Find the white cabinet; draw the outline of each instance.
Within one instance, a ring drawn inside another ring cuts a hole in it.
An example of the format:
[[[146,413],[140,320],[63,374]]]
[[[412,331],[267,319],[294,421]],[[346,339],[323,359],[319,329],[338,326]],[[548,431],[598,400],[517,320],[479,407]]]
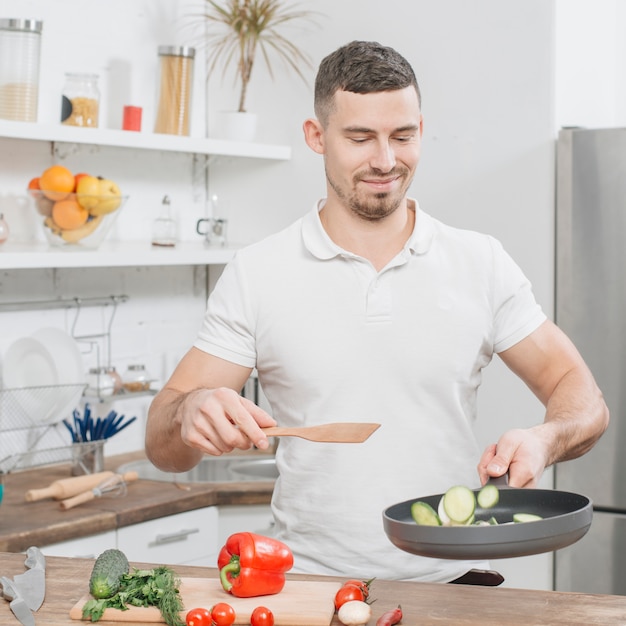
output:
[[[41,549],[45,556],[57,556],[77,558],[95,558],[106,549],[115,548],[117,539],[115,530],[111,530],[103,533],[66,541],[42,547]]]
[[[119,528],[117,532],[117,548],[124,552],[130,561],[136,561],[160,564],[186,564],[215,566],[218,548],[218,514],[217,507],[206,507]]]
[[[218,538],[219,547],[223,546],[227,538],[232,534],[239,532],[252,532],[267,536],[272,536],[274,532],[274,522],[270,504],[265,505],[240,505],[218,506],[219,513]]]
[[[44,555],[83,558],[95,558],[105,550],[116,547],[123,552],[131,562],[141,562],[167,565],[186,564],[212,567],[216,566],[218,552],[221,547],[218,532],[218,507],[205,507],[143,522],[90,536],[58,543],[42,547]]]

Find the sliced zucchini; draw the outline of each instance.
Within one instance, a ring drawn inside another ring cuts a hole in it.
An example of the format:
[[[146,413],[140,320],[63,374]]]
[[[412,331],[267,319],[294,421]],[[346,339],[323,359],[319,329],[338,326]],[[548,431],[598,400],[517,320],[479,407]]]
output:
[[[522,523],[542,520],[543,518],[539,515],[527,513],[517,513],[513,515],[513,521],[516,523]]]
[[[481,488],[477,495],[477,499],[478,505],[482,508],[486,509],[494,507],[498,503],[499,499],[499,491],[496,485],[488,484]]]
[[[451,523],[454,524],[461,524],[472,523],[474,513],[476,505],[476,498],[474,492],[466,486],[456,485],[447,490],[443,497],[443,508]]]
[[[441,526],[442,524],[437,512],[427,503],[422,501],[416,501],[411,506],[411,514],[413,518],[418,525]]]

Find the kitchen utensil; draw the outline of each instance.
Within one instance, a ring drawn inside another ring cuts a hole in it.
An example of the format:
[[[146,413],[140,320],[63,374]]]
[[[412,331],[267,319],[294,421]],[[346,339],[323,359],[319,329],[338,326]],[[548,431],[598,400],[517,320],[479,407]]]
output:
[[[32,489],[27,491],[25,495],[25,499],[30,502],[48,498],[53,498],[59,500],[68,498],[98,486],[102,481],[113,476],[115,472],[109,471],[104,471],[98,473],[57,480],[52,483],[47,487],[39,489]]]
[[[476,519],[495,517],[498,525],[480,526],[428,526],[416,524],[411,515],[411,505],[417,500],[427,502],[436,510],[443,494],[433,495],[405,501],[388,507],[383,514],[383,527],[390,541],[399,548],[410,553],[434,558],[471,559],[508,558],[550,552],[568,546],[583,537],[591,525],[593,513],[591,500],[583,495],[552,490],[505,488],[500,490],[498,505],[489,509],[476,511]],[[541,516],[541,520],[522,523],[512,523],[513,513],[529,513]]]
[[[6,577],[0,577],[0,585],[3,597],[10,602],[9,606],[16,617],[23,626],[35,626],[35,622],[33,614],[20,592],[17,586],[13,581]]]
[[[298,581],[288,580],[280,593],[261,597],[239,598],[226,593],[223,589],[218,578],[189,578],[181,577],[180,596],[186,609],[195,608],[210,608],[218,602],[228,602],[236,612],[236,624],[250,624],[250,615],[254,608],[260,605],[266,606],[273,612],[276,626],[329,626],[334,614],[334,597],[340,586],[340,582],[314,581]],[[156,607],[130,607],[125,611],[114,609],[106,609],[101,620],[119,622],[162,622],[162,616]],[[82,616],[82,607],[91,596],[86,594],[72,608],[69,615],[73,619],[80,620]],[[186,611],[182,611],[180,616],[184,620]]]
[[[27,557],[25,561],[25,565],[28,569],[25,573],[14,576],[13,580],[23,598],[31,611],[37,611],[40,607],[45,597],[45,557],[38,547],[32,546],[26,550]]]
[[[379,428],[380,424],[374,423],[347,423],[333,423],[304,427],[267,427],[262,429],[265,434],[269,437],[282,436],[293,436],[298,437],[312,441],[334,443],[361,443],[368,439],[373,432]]]
[[[118,496],[125,494],[127,483],[134,481],[138,479],[138,473],[134,471],[130,471],[123,474],[124,475],[116,474],[100,483],[97,487],[87,490],[75,496],[60,501],[60,505],[61,509],[68,510],[78,505],[92,500],[109,493],[113,493]]]

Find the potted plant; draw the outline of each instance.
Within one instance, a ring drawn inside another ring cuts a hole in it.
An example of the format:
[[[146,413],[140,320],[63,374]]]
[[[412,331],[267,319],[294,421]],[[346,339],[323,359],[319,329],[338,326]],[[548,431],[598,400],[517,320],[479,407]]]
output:
[[[301,20],[312,20],[313,12],[297,9],[296,5],[287,3],[282,0],[205,0],[206,8],[202,16],[206,24],[205,42],[208,49],[207,59],[208,71],[207,80],[219,66],[223,65],[223,75],[230,68],[234,67],[239,88],[239,99],[235,117],[252,117],[253,126],[257,117],[247,112],[246,101],[250,81],[258,52],[267,66],[271,78],[274,78],[271,57],[276,56],[281,60],[302,79],[306,81],[301,66],[311,67],[311,63],[307,55],[279,31],[286,24]],[[254,130],[249,128],[246,134],[236,138],[251,140]]]

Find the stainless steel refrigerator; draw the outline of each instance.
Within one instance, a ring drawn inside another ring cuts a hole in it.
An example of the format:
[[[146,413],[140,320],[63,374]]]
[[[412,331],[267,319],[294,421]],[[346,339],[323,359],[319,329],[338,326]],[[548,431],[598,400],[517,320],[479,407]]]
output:
[[[593,450],[579,459],[560,464],[555,468],[556,489],[581,493],[591,498],[594,506],[594,516],[590,530],[579,542],[555,553],[555,586],[556,590],[626,595],[626,129],[591,129],[573,128],[560,131],[557,148],[556,223],[556,322],[572,339],[590,367],[604,395],[611,414],[611,425]]]

